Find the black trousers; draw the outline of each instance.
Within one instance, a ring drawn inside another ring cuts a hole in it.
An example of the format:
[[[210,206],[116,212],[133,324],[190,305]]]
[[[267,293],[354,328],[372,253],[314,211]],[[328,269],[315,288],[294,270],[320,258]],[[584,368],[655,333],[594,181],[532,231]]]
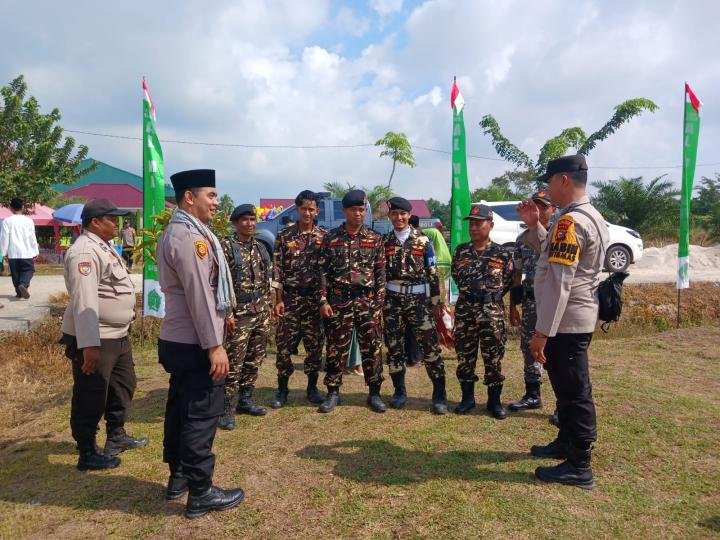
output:
[[[132,268],[133,251],[134,247],[131,246],[127,246],[122,248],[122,256],[126,263],[128,270]]]
[[[548,338],[545,350],[547,361],[545,365],[551,384],[556,396],[560,429],[559,439],[571,442],[576,448],[586,448],[597,439],[596,413],[592,395],[587,351],[592,338],[592,333],[561,334]]]
[[[81,369],[83,362],[82,350],[77,348],[74,336],[65,335],[63,341],[66,345],[66,355],[72,359],[73,381],[70,422],[72,435],[80,448],[94,446],[99,420],[104,416],[106,423],[106,431],[109,436],[123,427],[127,419],[131,403],[136,387],[136,377],[130,339],[126,337],[115,339],[101,339],[100,358],[95,372],[90,375],[84,374]]]
[[[201,493],[211,486],[215,461],[212,447],[217,428],[218,418],[223,414],[224,398],[224,379],[216,382],[209,375],[210,364],[207,350],[201,349],[199,345],[177,343],[159,339],[158,344],[159,361],[170,376],[164,428],[164,443],[163,460],[169,465],[171,474],[185,476],[188,480],[190,491],[194,494]]]
[[[27,288],[29,288],[30,282],[34,274],[35,270],[33,259],[8,259],[8,263],[10,271],[12,282],[16,292],[19,296],[18,287],[21,283]]]

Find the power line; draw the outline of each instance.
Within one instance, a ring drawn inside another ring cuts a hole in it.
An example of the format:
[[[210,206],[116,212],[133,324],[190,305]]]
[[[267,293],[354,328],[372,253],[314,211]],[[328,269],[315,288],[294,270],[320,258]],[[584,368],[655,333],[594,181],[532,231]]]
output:
[[[161,143],[168,143],[216,147],[252,148],[263,149],[330,149],[353,148],[362,148],[375,147],[373,143],[358,144],[314,145],[260,145],[236,143],[218,143],[198,141],[163,139]],[[637,166],[607,166],[593,165],[592,169],[636,170],[649,169],[680,169],[683,165],[673,165],[653,166],[649,165]],[[65,129],[66,132],[71,133],[117,139],[141,141],[142,137],[137,137],[78,130]],[[416,145],[410,145],[414,149],[447,155],[451,155],[450,151]],[[467,154],[468,158],[500,162],[506,162],[503,158],[498,158],[471,154]],[[696,164],[696,167],[720,166],[720,162]]]

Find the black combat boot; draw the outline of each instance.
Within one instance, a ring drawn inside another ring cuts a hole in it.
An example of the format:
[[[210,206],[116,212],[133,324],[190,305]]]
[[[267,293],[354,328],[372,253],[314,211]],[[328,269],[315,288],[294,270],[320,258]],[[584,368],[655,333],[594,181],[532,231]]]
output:
[[[488,400],[486,406],[487,411],[496,419],[501,420],[507,418],[507,413],[501,402],[501,395],[503,384],[488,386]]]
[[[456,414],[464,415],[468,413],[476,407],[476,404],[474,394],[475,381],[465,381],[460,383],[462,394],[462,400],[454,410]]]
[[[446,391],[445,384],[445,377],[442,376],[432,380],[433,387],[432,400],[433,405],[432,408],[432,413],[439,415],[443,415],[448,412]]]
[[[565,459],[568,457],[567,442],[559,437],[546,445],[532,445],[530,452],[532,456],[540,458],[561,459]]]
[[[328,392],[325,399],[318,409],[318,412],[323,413],[329,413],[333,411],[336,406],[340,403],[339,387],[328,386]]]
[[[90,443],[82,444],[78,444],[78,449],[79,457],[77,467],[79,471],[111,469],[119,466],[121,462],[120,458],[103,454],[98,451],[94,441]]]
[[[275,395],[274,400],[272,401],[270,406],[274,409],[277,409],[282,407],[287,404],[289,391],[288,387],[289,377],[285,376],[278,376],[278,388]]]
[[[320,392],[317,387],[317,383],[319,375],[318,372],[312,372],[307,375],[308,379],[306,393],[307,400],[311,403],[315,404],[319,404],[324,402],[324,397]]]
[[[514,412],[522,410],[538,409],[542,407],[542,404],[540,396],[540,383],[526,383],[526,391],[524,396],[520,400],[513,402],[509,405],[509,409]]]
[[[189,494],[186,506],[185,516],[190,519],[201,517],[211,511],[219,511],[231,509],[236,506],[244,500],[244,493],[242,489],[238,488],[226,490],[221,489],[215,486],[212,486],[203,492]]]
[[[367,404],[372,411],[379,413],[384,413],[387,408],[385,404],[382,400],[380,396],[381,384],[373,384],[369,386],[369,394],[367,400]]]
[[[135,438],[127,434],[123,427],[115,428],[108,432],[106,443],[103,451],[106,455],[115,456],[126,450],[140,448],[146,446],[149,441],[147,437]]]
[[[240,390],[239,399],[236,409],[238,413],[251,415],[254,416],[266,416],[267,410],[263,407],[254,403],[252,399],[253,387],[245,387]]]
[[[549,418],[549,422],[553,425],[559,428],[560,428],[560,424],[557,407],[554,412]]]
[[[180,499],[188,489],[188,483],[187,478],[183,475],[181,466],[170,464],[170,475],[168,481],[166,492],[166,500],[170,501]]]
[[[218,428],[229,431],[234,430],[236,426],[234,414],[234,406],[237,399],[237,396],[228,397],[227,393],[224,397],[224,409],[223,413],[218,422]]]
[[[391,400],[390,405],[392,408],[399,409],[403,409],[407,402],[407,396],[405,384],[405,368],[401,371],[396,373],[391,373],[391,378],[393,382],[395,391]]]
[[[591,465],[591,448],[581,449],[574,446],[575,445],[567,444],[567,459],[558,465],[550,467],[538,467],[535,471],[535,476],[542,481],[576,486],[583,489],[592,490],[595,486]]]

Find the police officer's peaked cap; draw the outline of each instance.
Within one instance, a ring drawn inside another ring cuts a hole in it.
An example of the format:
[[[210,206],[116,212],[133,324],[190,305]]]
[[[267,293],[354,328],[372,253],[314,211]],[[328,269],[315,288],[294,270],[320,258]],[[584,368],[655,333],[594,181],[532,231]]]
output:
[[[401,210],[409,212],[412,210],[412,206],[410,202],[406,199],[401,197],[391,197],[387,202],[390,210]]]
[[[216,187],[215,174],[215,170],[211,169],[198,169],[194,170],[191,170],[179,172],[172,175],[170,179],[173,187],[177,194],[178,193],[193,188],[212,187]]]
[[[366,200],[366,195],[364,191],[360,190],[351,190],[344,196],[342,200],[342,204],[343,208],[349,208],[357,206],[365,206]]]
[[[545,173],[536,179],[541,182],[548,182],[553,175],[560,173],[566,173],[581,171],[587,171],[588,167],[584,155],[580,154],[575,155],[565,156],[549,161]]]
[[[243,216],[248,215],[256,216],[256,210],[254,205],[250,204],[241,204],[234,209],[229,219],[234,222],[238,219]]]
[[[96,199],[90,201],[85,204],[81,213],[81,219],[83,220],[90,219],[107,215],[116,216],[124,216],[130,213],[127,211],[119,210],[112,202],[104,198]]]
[[[484,204],[473,204],[470,211],[469,215],[464,218],[464,220],[468,220],[472,219],[479,220],[493,220],[493,213],[492,209],[488,206]]]
[[[536,192],[531,196],[531,200],[536,201],[540,201],[548,205],[552,205],[552,200],[548,191],[546,190],[541,190]]]

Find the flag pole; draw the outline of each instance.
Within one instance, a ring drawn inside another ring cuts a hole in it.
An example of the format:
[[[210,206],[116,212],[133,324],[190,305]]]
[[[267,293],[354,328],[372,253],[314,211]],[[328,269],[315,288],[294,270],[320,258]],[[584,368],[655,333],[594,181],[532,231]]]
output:
[[[682,156],[683,162],[683,169],[680,170],[684,172],[684,166],[685,150],[684,146],[686,113],[685,105],[687,98],[687,81],[685,81],[683,87],[683,96],[682,100],[683,106],[683,136],[682,134],[683,148]],[[680,310],[681,296],[681,287],[678,286],[677,294],[676,315],[676,328],[679,329],[681,320]],[[681,189],[682,191],[684,182],[681,179]],[[678,239],[679,245],[681,241],[680,236]],[[682,216],[681,214],[680,219],[682,222]],[[682,192],[681,195],[682,198]]]
[[[143,260],[142,298],[140,310],[140,320],[141,324],[140,331],[140,347],[143,348],[144,344],[144,316],[145,290],[144,267],[145,263],[144,249],[143,245],[142,261]],[[141,123],[142,129],[141,139],[142,151],[142,160],[141,169],[143,172],[143,195],[142,199],[143,209],[142,213],[143,217],[143,228],[145,228],[144,218],[145,214],[145,183],[144,179],[145,155],[144,122]],[[145,81],[145,75],[142,78],[143,84]],[[143,99],[144,101],[144,94]]]

